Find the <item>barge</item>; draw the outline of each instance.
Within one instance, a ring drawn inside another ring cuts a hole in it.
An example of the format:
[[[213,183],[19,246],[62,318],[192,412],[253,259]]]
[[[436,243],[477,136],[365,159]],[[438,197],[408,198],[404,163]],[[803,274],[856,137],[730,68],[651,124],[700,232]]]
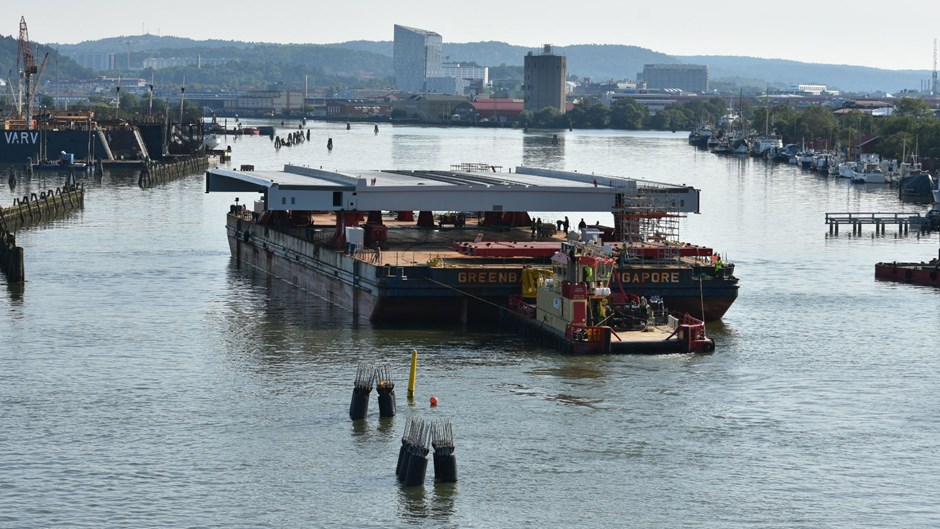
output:
[[[940,254],[938,257],[926,262],[880,262],[875,264],[875,278],[878,280],[899,282],[940,288]]]
[[[206,192],[258,192],[261,199],[231,206],[226,223],[227,237],[236,266],[254,268],[273,275],[352,311],[354,315],[379,323],[464,323],[495,322],[520,289],[527,269],[551,270],[551,257],[570,236],[617,248],[616,277],[635,295],[647,298],[661,297],[670,309],[718,320],[737,297],[738,283],[732,263],[724,264],[710,248],[665,240],[641,240],[641,230],[625,221],[623,212],[641,202],[643,209],[697,211],[699,191],[689,187],[522,167],[505,172],[453,168],[449,171],[331,171],[286,165],[283,171],[235,171],[216,167],[206,172]],[[566,233],[556,232],[554,224],[533,222],[526,211],[614,211],[616,226],[607,232],[593,227]]]

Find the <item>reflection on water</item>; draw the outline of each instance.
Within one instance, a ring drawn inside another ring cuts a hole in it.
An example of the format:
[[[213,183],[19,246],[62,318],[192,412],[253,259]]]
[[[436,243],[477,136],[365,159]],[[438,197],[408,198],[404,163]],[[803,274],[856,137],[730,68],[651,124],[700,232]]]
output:
[[[23,298],[25,291],[25,283],[7,283],[6,288],[9,299],[12,304],[20,304],[23,302]]]
[[[458,482],[441,483],[435,482],[433,485],[433,493],[431,501],[431,513],[433,519],[446,521],[449,520],[454,513],[458,490]]]
[[[392,167],[380,167],[384,169],[394,168],[399,169],[448,169],[450,165],[469,160],[442,160],[442,150],[443,138],[437,134],[411,134],[397,133],[392,136],[391,145],[391,153]],[[418,163],[414,164],[417,159]]]
[[[527,131],[522,136],[522,165],[533,167],[556,169],[564,169],[565,144],[565,134],[561,132],[541,131]]]
[[[429,518],[431,510],[425,490],[425,487],[421,486],[407,487],[400,484],[398,494],[398,518],[404,520],[423,520]]]
[[[455,512],[455,503],[458,497],[458,483],[441,483],[433,482],[432,470],[433,464],[429,461],[428,482],[425,486],[411,487],[400,486],[398,496],[399,500],[398,507],[399,518],[406,521],[423,520],[450,521]],[[429,455],[429,460],[434,456]],[[430,491],[426,490],[430,487]]]

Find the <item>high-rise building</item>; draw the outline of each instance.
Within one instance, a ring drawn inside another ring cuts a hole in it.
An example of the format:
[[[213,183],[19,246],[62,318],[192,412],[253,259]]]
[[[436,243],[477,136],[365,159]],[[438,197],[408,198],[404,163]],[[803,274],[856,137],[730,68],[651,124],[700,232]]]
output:
[[[427,78],[442,77],[442,37],[438,33],[399,25],[394,25],[394,34],[393,61],[397,89],[404,92],[412,92],[419,93],[427,91]]]
[[[678,89],[688,92],[704,93],[708,91],[708,65],[680,64],[647,64],[639,77],[646,83],[646,87],[650,89]]]
[[[566,57],[553,54],[551,45],[545,45],[541,55],[534,55],[531,51],[524,57],[524,79],[523,90],[525,110],[537,111],[547,107],[553,107],[564,113],[566,109]]]

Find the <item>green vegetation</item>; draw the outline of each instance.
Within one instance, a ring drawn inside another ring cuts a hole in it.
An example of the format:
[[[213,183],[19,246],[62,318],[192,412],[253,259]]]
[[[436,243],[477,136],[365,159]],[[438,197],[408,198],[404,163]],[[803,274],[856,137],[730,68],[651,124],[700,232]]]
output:
[[[893,116],[873,116],[858,110],[836,114],[828,107],[813,105],[804,108],[782,105],[767,108],[747,99],[735,102],[735,112],[743,116],[749,128],[760,133],[766,131],[779,134],[784,143],[811,143],[820,148],[850,148],[862,141],[875,137],[879,139],[876,150],[882,157],[900,159],[916,150],[922,158],[940,160],[940,119],[936,118],[929,104],[920,99],[902,98],[897,101]],[[647,108],[630,98],[620,98],[609,109],[603,105],[585,102],[577,103],[570,112],[562,115],[557,109],[547,108],[537,112],[525,111],[520,116],[519,126],[538,128],[607,128],[633,130],[690,130],[701,124],[714,124],[729,111],[724,98],[715,97],[670,105],[655,114],[651,114]]]
[[[856,109],[837,115],[828,108],[816,104],[803,109],[780,105],[769,109],[755,108],[751,116],[752,127],[758,131],[771,130],[781,135],[785,143],[813,142],[817,145],[830,148],[850,148],[862,141],[875,137],[879,139],[875,151],[883,157],[900,159],[916,150],[922,158],[940,159],[940,121],[935,117],[929,105],[920,99],[902,98],[897,101],[893,116],[873,116]]]
[[[525,111],[520,115],[520,125],[524,127],[551,128],[608,128],[634,130],[650,129],[659,130],[689,130],[701,123],[714,123],[728,111],[724,98],[715,97],[696,101],[692,101],[668,106],[656,114],[652,114],[647,107],[630,98],[620,98],[614,101],[610,109],[600,103],[584,102],[576,103],[571,111],[561,115],[556,108],[547,108],[537,112]]]

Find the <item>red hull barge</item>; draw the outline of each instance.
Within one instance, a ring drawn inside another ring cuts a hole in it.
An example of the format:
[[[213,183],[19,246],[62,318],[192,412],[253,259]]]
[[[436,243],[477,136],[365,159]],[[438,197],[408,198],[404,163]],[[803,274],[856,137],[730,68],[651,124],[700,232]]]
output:
[[[877,263],[875,266],[875,278],[878,280],[899,282],[940,288],[940,260],[934,259],[928,262],[912,263],[887,262]]]

